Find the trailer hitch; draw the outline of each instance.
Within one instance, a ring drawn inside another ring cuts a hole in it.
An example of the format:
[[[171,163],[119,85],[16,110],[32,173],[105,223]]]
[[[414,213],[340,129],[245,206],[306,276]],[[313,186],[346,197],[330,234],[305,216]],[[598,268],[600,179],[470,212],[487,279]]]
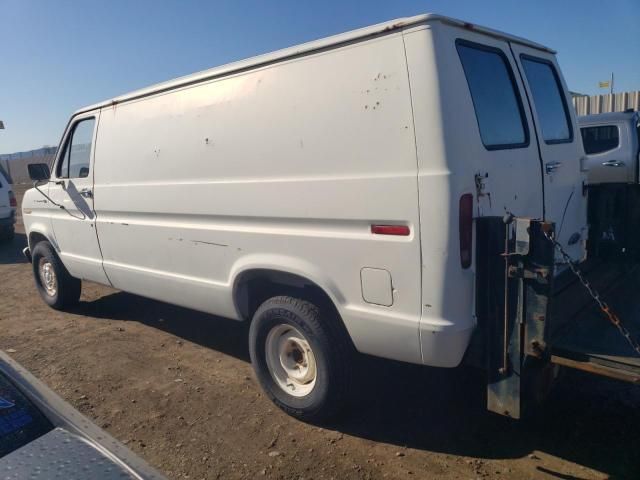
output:
[[[508,269],[508,274],[509,278],[518,278],[538,281],[540,283],[549,283],[549,278],[550,270],[547,268],[535,268],[529,269],[525,268],[521,265],[511,265]]]
[[[486,358],[488,371],[487,394],[487,407],[491,411],[514,418],[520,418],[530,399],[527,393],[537,377],[538,366],[545,364],[549,353],[545,340],[545,331],[547,327],[548,302],[553,282],[553,248],[543,235],[544,230],[553,232],[553,224],[538,220],[507,215],[503,218],[486,219],[481,226],[482,237],[481,242],[482,253],[487,256],[480,273],[480,310],[483,323],[486,327]]]

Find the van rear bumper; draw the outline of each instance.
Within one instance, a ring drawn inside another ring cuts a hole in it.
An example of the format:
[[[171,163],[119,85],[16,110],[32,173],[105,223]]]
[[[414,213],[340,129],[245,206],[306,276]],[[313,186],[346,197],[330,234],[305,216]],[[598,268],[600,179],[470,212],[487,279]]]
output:
[[[420,337],[422,353],[422,364],[435,367],[452,368],[457,367],[462,361],[470,342],[475,326],[471,325],[466,328],[462,328],[458,325],[453,325],[449,327],[429,328],[429,325],[422,325]]]

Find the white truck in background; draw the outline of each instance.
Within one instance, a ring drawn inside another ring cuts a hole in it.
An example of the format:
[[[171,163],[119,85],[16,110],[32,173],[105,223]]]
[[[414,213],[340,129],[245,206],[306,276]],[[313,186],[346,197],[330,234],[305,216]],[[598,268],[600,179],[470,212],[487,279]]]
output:
[[[610,183],[628,184],[640,182],[640,113],[636,111],[631,111],[596,114],[577,117],[585,150],[587,156],[588,180],[590,185]]]
[[[517,391],[525,350],[508,348],[507,339],[523,332],[501,321],[517,322],[512,303],[480,304],[513,288],[507,276],[488,281],[512,262],[545,251],[547,265],[516,281],[550,280],[567,271],[566,260],[584,260],[587,235],[586,200],[580,163],[583,151],[568,92],[551,49],[512,35],[430,13],[380,24],[176,79],[81,109],[71,116],[51,172],[45,165],[31,166],[36,188],[26,192],[22,208],[36,284],[42,298],[54,308],[70,308],[79,300],[82,280],[98,282],[136,294],[251,323],[248,347],[257,377],[269,397],[288,413],[307,420],[327,419],[342,406],[349,392],[353,351],[406,362],[441,367],[459,366],[476,337],[491,369],[490,408],[518,418],[520,408],[508,396]],[[494,359],[514,358],[493,371]],[[555,253],[550,238],[567,256]]]
[[[5,241],[9,241],[13,239],[15,234],[15,214],[17,206],[16,197],[7,178],[0,168],[0,242]]]
[[[629,110],[624,112],[615,112],[582,116],[577,118],[586,155],[587,179],[590,201],[589,215],[593,252],[600,256],[617,257],[621,255],[640,258],[640,179],[640,112]]]

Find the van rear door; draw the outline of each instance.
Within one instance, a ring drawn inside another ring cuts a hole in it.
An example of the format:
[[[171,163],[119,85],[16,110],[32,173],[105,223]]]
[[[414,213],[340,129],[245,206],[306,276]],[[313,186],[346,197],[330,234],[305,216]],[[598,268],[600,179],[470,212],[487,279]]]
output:
[[[543,207],[541,168],[525,91],[507,41],[469,29],[454,27],[445,22],[436,22],[428,29],[417,29],[404,35],[410,76],[419,170],[418,180],[420,204],[423,314],[420,325],[423,361],[427,365],[450,367],[457,365],[467,345],[464,330],[470,335],[474,327],[473,314],[476,253],[470,252],[474,234],[469,229],[470,217],[503,217],[507,211],[519,217],[541,218]]]
[[[579,131],[572,109],[568,92],[553,53],[514,43],[510,44],[524,84],[534,120],[535,139],[538,145],[542,166],[544,197],[544,220],[555,222],[557,239],[574,261],[584,259],[587,233],[586,197],[583,193],[583,184],[586,179],[581,170],[581,164],[584,154]]]
[[[449,29],[451,42],[443,43],[445,61],[440,68],[442,75],[447,77],[441,83],[443,97],[448,100],[443,113],[445,125],[455,126],[455,134],[460,136],[460,140],[448,144],[448,151],[452,162],[459,161],[465,173],[462,179],[453,181],[453,188],[457,196],[467,192],[474,194],[475,216],[502,216],[508,212],[520,217],[540,218],[542,214],[542,184],[537,149],[530,126],[531,122],[523,87],[506,41],[463,29]]]

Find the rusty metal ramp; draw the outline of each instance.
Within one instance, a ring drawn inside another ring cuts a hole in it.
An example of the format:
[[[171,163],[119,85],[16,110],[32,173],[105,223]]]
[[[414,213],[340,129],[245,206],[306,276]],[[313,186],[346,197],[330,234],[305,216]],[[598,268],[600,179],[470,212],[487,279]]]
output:
[[[551,343],[552,353],[551,361],[557,364],[624,381],[640,384],[640,354],[636,352],[628,340],[608,318],[595,302],[590,302],[587,306],[582,308],[553,335]],[[628,272],[617,275],[609,275],[608,285],[602,285],[599,290],[605,292],[602,297],[634,339],[640,339],[640,268],[636,268]]]

